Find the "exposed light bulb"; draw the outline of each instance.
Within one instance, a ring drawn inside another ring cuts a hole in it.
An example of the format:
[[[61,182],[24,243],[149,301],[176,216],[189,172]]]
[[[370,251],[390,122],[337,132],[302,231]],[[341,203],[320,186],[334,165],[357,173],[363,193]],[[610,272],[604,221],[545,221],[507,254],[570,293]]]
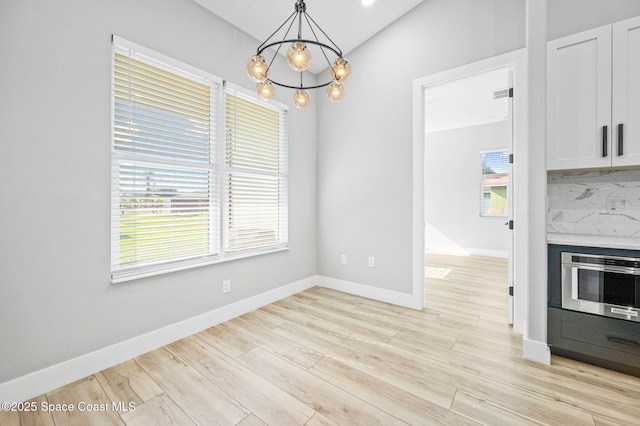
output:
[[[343,85],[334,81],[328,87],[326,92],[328,97],[330,101],[335,102],[340,102],[344,97],[345,91]]]
[[[311,101],[310,95],[305,90],[299,89],[295,92],[293,99],[294,104],[297,108],[302,109],[306,108],[309,105]]]
[[[352,69],[351,65],[347,59],[340,57],[335,60],[333,64],[329,69],[332,79],[337,82],[341,83],[347,81],[352,73]]]
[[[248,61],[246,67],[248,76],[255,82],[265,82],[268,78],[269,70],[269,66],[264,57],[257,55],[253,55]]]
[[[306,70],[310,66],[312,58],[310,49],[305,43],[300,41],[295,41],[297,42],[293,42],[287,50],[287,61],[290,67],[295,71],[300,72]]]
[[[276,90],[275,89],[275,85],[271,81],[267,80],[266,81],[257,83],[256,86],[256,90],[260,97],[266,100],[270,100],[274,98]]]

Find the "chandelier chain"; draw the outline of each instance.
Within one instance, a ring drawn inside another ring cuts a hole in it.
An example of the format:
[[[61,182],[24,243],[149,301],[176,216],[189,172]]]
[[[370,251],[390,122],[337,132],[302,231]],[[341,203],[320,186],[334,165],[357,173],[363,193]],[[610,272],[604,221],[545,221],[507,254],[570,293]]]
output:
[[[260,45],[258,46],[257,51],[259,55],[265,44],[285,26],[297,13],[297,11],[296,11],[289,16],[270,36]],[[290,25],[289,30],[287,31],[287,35],[290,29],[293,24],[293,20]]]
[[[305,17],[309,26],[310,29],[315,39],[315,40],[319,42],[319,40],[313,28],[313,27],[309,21],[310,18],[313,22],[313,19],[306,13],[305,12]],[[325,51],[322,45],[320,45],[320,49],[328,65],[331,66],[331,63],[327,56]],[[322,31],[321,27],[319,31]],[[340,53],[339,57],[340,55],[341,57],[341,51]],[[328,37],[327,38],[331,41]]]

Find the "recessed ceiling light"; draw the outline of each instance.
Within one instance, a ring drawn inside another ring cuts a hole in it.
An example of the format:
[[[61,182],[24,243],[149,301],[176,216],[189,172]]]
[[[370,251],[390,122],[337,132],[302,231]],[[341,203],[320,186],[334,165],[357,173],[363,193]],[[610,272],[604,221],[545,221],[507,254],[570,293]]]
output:
[[[362,0],[362,4],[365,6],[369,6],[374,3],[375,0]]]

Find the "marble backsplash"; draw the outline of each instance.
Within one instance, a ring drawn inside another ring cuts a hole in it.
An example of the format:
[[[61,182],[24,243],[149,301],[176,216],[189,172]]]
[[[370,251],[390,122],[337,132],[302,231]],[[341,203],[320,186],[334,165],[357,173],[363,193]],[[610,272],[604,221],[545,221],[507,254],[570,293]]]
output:
[[[640,237],[640,170],[613,170],[603,171],[548,173],[547,231],[553,233],[599,235],[621,237]]]

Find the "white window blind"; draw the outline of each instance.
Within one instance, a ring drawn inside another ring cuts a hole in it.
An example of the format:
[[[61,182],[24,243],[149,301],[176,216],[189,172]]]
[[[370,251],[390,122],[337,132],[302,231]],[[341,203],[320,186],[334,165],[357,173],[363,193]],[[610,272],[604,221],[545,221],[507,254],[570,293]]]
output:
[[[288,242],[288,178],[286,110],[261,102],[231,88],[227,88],[225,98],[225,126],[226,130],[225,161],[225,252],[238,252],[254,249],[271,249],[285,247]]]
[[[169,64],[133,49],[114,44],[113,71],[112,217],[112,282],[184,268],[210,262],[220,253],[220,206],[217,124],[220,83],[203,72],[199,75],[190,68],[173,61]]]

